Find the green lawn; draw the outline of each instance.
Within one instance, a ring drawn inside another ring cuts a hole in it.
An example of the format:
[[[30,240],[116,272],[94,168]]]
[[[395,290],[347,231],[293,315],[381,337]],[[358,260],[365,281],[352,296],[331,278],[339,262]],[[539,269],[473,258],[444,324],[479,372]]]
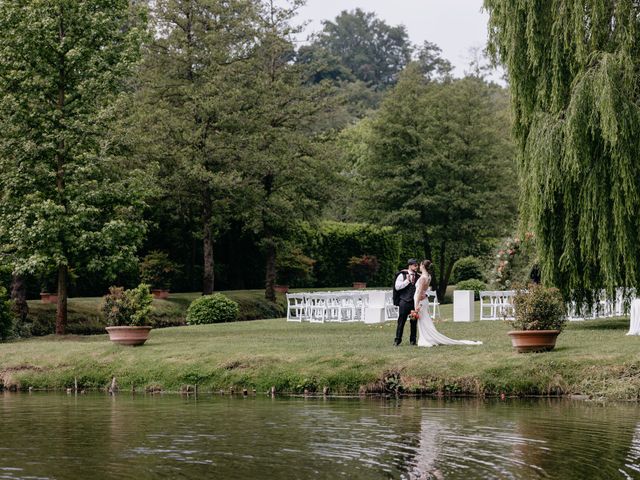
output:
[[[198,384],[201,392],[233,387],[255,389],[265,393],[272,385],[282,392],[318,391],[327,385],[333,393],[347,393],[392,391],[399,384],[405,392],[434,394],[523,395],[579,394],[616,399],[639,399],[640,395],[640,338],[625,336],[629,320],[623,319],[571,323],[560,337],[555,351],[542,354],[518,354],[513,352],[507,335],[508,325],[500,321],[459,324],[448,321],[438,322],[438,329],[452,338],[482,340],[483,346],[444,346],[427,349],[408,346],[392,347],[395,322],[378,325],[290,323],[277,319],[270,320],[154,330],[146,345],[134,348],[112,345],[104,335],[35,338],[0,345],[0,377],[6,386],[60,389],[72,386],[75,378],[83,388],[104,388],[114,375],[122,389],[153,388],[176,392],[187,385]],[[451,306],[443,306],[443,316],[449,319]]]

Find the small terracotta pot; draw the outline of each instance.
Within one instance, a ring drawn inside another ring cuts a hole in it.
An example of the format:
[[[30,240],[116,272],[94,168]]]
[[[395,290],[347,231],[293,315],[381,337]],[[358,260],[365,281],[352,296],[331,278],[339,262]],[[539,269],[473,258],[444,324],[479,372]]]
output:
[[[550,351],[554,349],[557,337],[561,332],[558,330],[529,330],[527,331],[511,331],[507,333],[511,338],[513,347],[520,353]]]
[[[274,288],[275,291],[279,293],[287,293],[289,290],[289,286],[287,285],[275,285]]]
[[[152,326],[114,326],[112,327],[105,327],[108,333],[111,341],[117,344],[131,346],[141,345],[145,343],[148,338]]]
[[[353,288],[356,289],[365,289],[367,285],[365,282],[354,282],[353,284]]]
[[[164,299],[168,298],[169,294],[169,290],[161,289],[152,289],[151,292],[154,298],[157,299]]]

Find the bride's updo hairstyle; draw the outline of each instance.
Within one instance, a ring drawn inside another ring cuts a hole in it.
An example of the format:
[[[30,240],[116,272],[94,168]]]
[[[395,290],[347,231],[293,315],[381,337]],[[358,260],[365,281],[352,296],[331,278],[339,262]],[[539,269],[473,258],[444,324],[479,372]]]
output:
[[[426,272],[430,272],[431,267],[432,263],[430,260],[426,259],[420,263],[420,265]]]

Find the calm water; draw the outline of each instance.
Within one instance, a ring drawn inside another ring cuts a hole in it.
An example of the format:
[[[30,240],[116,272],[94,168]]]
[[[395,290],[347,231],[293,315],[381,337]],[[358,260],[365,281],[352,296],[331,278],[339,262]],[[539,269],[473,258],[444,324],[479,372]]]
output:
[[[635,405],[601,405],[567,401],[417,400],[262,398],[151,396],[121,394],[114,398],[98,395],[4,394],[0,394],[0,478],[59,479],[110,478],[161,478],[270,479],[317,478],[380,479],[393,478],[416,479],[518,479],[539,478],[590,479],[640,478],[640,407]]]

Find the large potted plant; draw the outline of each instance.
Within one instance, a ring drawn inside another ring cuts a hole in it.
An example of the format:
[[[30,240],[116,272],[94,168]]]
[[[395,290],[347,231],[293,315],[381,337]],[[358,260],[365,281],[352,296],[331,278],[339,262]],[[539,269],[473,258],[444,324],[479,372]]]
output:
[[[307,285],[311,282],[312,278],[313,267],[315,263],[315,260],[307,256],[298,248],[293,248],[278,256],[276,264],[277,276],[278,283],[275,287],[276,292],[285,293],[288,291],[290,286],[302,286]]]
[[[367,283],[375,276],[379,269],[379,263],[377,257],[372,255],[364,255],[360,257],[352,257],[349,259],[348,266],[353,278],[353,288],[360,289],[366,288]]]
[[[563,329],[566,322],[566,305],[559,290],[536,284],[531,284],[525,289],[519,289],[514,298],[514,320],[510,322],[515,329],[507,333],[512,339],[512,344],[518,352],[530,352],[551,351],[555,346],[557,337]]]
[[[142,282],[150,285],[152,290],[153,297],[159,299],[166,299],[169,294],[172,281],[178,270],[178,265],[171,261],[167,253],[160,251],[153,251],[146,255],[143,259],[139,266],[140,270],[140,277]]]
[[[148,285],[142,284],[133,289],[126,290],[121,287],[110,287],[110,292],[103,299],[102,310],[109,325],[106,329],[112,342],[123,345],[135,346],[144,344],[147,340],[152,327],[148,325],[151,310],[152,296]]]

